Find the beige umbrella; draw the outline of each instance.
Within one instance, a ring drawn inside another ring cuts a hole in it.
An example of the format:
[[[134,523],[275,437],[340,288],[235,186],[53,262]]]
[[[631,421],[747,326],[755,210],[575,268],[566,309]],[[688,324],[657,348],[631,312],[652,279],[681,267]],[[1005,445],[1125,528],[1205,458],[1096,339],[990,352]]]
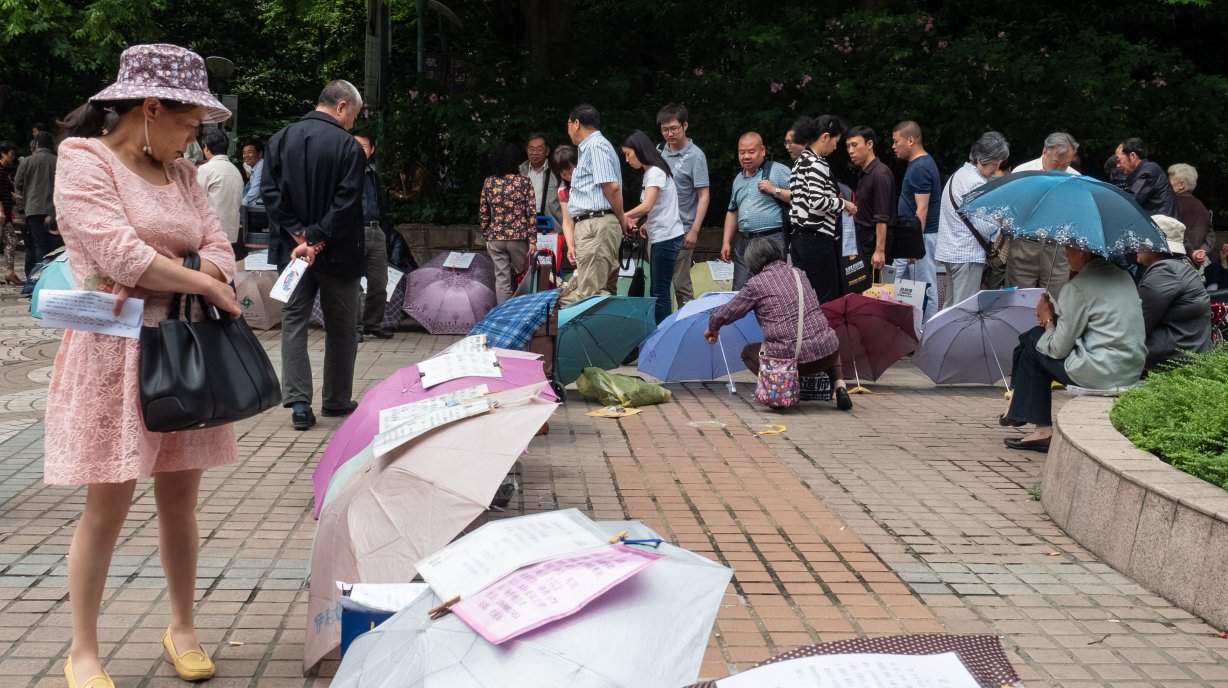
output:
[[[712,292],[723,292],[732,291],[733,278],[726,280],[713,280],[712,272],[707,262],[700,262],[693,265],[690,270],[693,292],[695,297]]]
[[[377,458],[370,447],[352,461],[365,463],[321,512],[313,554],[304,653],[304,671],[308,671],[340,644],[339,594],[335,581],[359,583],[406,583],[416,575],[415,563],[445,546],[487,508],[499,485],[538,430],[554,412],[556,404],[539,398],[540,384],[497,394],[498,405],[486,413],[438,427]]]

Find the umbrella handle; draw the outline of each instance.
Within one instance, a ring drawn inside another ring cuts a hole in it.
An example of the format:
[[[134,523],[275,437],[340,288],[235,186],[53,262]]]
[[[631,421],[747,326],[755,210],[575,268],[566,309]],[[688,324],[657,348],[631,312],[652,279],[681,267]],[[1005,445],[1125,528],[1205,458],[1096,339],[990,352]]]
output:
[[[728,380],[727,388],[731,394],[736,394],[736,387],[732,379],[732,375],[723,346],[718,333],[717,338],[717,346],[721,352],[723,361],[726,368]]]

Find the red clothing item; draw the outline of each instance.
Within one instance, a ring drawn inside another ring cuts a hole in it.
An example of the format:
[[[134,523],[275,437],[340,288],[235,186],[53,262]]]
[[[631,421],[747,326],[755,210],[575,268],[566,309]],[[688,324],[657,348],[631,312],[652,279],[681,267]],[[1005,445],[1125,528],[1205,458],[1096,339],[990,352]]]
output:
[[[752,277],[733,299],[712,313],[709,322],[710,328],[714,330],[737,321],[753,310],[764,333],[764,347],[766,355],[776,358],[792,358],[796,347],[798,304],[798,292],[793,273],[800,273],[804,301],[803,312],[803,334],[798,363],[808,363],[830,355],[839,349],[838,338],[821,309],[817,295],[804,274],[779,260],[765,267],[759,274]]]
[[[487,241],[510,240],[527,240],[536,238],[536,211],[534,207],[534,193],[530,179],[518,174],[486,177],[481,193],[479,213],[481,229]]]

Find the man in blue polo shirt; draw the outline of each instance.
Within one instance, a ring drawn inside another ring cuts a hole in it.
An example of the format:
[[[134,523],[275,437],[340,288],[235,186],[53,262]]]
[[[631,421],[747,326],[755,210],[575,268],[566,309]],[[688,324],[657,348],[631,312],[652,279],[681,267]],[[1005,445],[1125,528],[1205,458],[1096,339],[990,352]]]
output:
[[[724,226],[721,260],[734,263],[733,290],[740,290],[750,278],[744,259],[744,251],[749,239],[763,237],[768,238],[784,247],[785,241],[782,212],[787,210],[790,199],[789,185],[790,167],[766,159],[766,151],[761,135],[755,132],[748,132],[740,137],[738,144],[738,157],[742,172],[733,179],[731,195]],[[739,239],[735,250],[733,242],[735,232]]]
[[[903,179],[897,209],[897,216],[915,218],[922,225],[925,256],[917,259],[895,259],[894,264],[897,270],[897,276],[926,283],[926,297],[923,317],[926,321],[937,311],[937,267],[934,256],[937,244],[940,204],[938,196],[942,190],[941,178],[935,162],[923,147],[921,129],[915,121],[902,121],[894,127],[892,133],[893,151],[898,158],[908,162]]]
[[[569,136],[577,148],[578,161],[572,175],[567,213],[574,219],[573,235],[565,238],[575,248],[577,267],[572,277],[565,285],[559,299],[559,306],[566,306],[605,291],[617,268],[619,248],[624,229],[630,229],[623,208],[620,161],[616,150],[600,132],[600,115],[595,107],[586,104],[577,106],[569,114],[567,128]]]

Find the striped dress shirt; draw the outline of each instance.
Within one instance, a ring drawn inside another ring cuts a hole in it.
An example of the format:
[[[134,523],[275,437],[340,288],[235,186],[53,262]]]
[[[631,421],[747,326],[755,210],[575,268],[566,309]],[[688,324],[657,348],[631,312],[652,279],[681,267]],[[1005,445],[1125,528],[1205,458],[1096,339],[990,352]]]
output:
[[[789,213],[793,228],[837,236],[836,220],[845,202],[839,197],[839,188],[831,176],[828,162],[809,149],[805,149],[794,164],[790,180],[791,202]]]
[[[967,162],[954,173],[941,193],[939,226],[934,258],[939,261],[955,264],[970,263],[985,263],[986,258],[984,250],[957,213],[957,206],[952,204],[952,196],[961,208],[964,195],[986,183],[987,179],[982,177],[974,163]],[[998,228],[993,224],[974,217],[970,220],[986,241],[991,243],[997,238]]]
[[[602,184],[612,182],[621,183],[621,168],[617,154],[613,146],[598,130],[579,143],[577,165],[573,172],[570,188],[569,213],[573,216],[588,212],[612,210],[610,204],[602,191]]]

